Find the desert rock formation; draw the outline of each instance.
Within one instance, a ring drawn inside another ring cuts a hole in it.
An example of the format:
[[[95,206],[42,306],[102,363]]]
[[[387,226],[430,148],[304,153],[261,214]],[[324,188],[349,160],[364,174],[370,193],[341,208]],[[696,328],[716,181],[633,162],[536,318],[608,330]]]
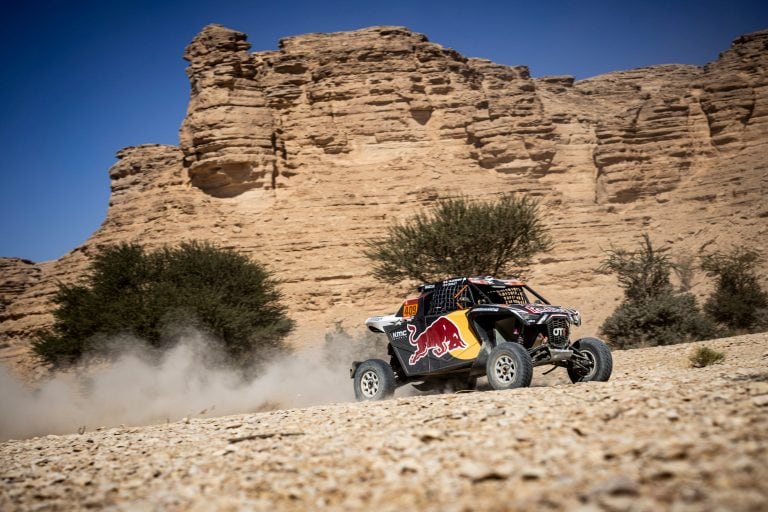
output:
[[[152,247],[194,237],[239,249],[268,265],[282,280],[292,316],[299,322],[299,342],[313,343],[337,320],[353,330],[370,314],[392,311],[408,288],[378,285],[369,275],[370,265],[360,252],[364,240],[382,234],[388,225],[408,217],[437,198],[460,194],[484,199],[508,192],[527,193],[540,198],[556,243],[553,251],[540,257],[528,277],[552,301],[580,308],[586,320],[582,332],[594,332],[621,296],[613,278],[595,273],[603,248],[632,246],[645,230],[657,244],[668,243],[677,255],[747,243],[765,246],[768,239],[766,192],[768,188],[768,30],[739,37],[717,60],[705,66],[665,65],[612,73],[580,81],[567,76],[532,78],[526,66],[506,66],[463,56],[403,27],[375,27],[349,32],[298,36],[281,39],[278,50],[250,52],[245,34],[210,24],[186,48],[191,96],[178,147],[147,145],[123,149],[111,171],[112,195],[105,222],[86,243],[59,260],[38,266],[3,259],[0,357],[19,363],[33,329],[50,324],[50,297],[58,280],[71,281],[81,273],[91,252],[116,241],[137,241]],[[709,289],[702,279],[693,290],[701,294]]]
[[[105,508],[140,510],[509,510],[656,511],[765,510],[768,495],[768,333],[690,344],[615,352],[615,372],[609,383],[544,384],[537,374],[533,387],[507,391],[406,397],[377,403],[337,404],[217,418],[183,420],[157,426],[88,430],[79,435],[50,436],[0,443],[0,508],[7,510]],[[687,357],[702,344],[725,353],[724,363],[694,370]]]

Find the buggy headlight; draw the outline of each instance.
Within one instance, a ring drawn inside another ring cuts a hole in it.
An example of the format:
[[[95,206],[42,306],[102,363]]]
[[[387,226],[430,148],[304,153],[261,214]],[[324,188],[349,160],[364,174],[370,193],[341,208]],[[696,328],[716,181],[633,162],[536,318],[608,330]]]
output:
[[[578,326],[580,326],[582,321],[580,313],[577,311],[573,311],[570,316],[571,321],[573,325]]]

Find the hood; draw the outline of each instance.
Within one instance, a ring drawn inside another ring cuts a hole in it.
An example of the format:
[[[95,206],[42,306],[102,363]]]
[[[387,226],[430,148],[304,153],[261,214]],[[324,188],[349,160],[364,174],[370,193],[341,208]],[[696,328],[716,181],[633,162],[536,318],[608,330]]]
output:
[[[481,305],[471,308],[471,313],[503,313],[508,312],[514,314],[527,325],[539,324],[546,323],[551,316],[566,316],[573,325],[581,325],[581,318],[579,312],[574,309],[559,306],[544,304],[492,304],[490,305]]]

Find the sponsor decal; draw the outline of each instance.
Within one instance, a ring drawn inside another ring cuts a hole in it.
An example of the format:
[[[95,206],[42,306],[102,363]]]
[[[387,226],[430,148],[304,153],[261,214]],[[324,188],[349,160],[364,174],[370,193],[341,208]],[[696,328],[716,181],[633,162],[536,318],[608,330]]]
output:
[[[445,317],[440,317],[431,324],[422,332],[416,335],[417,329],[415,325],[410,324],[406,326],[410,333],[409,338],[409,343],[417,349],[409,358],[409,364],[414,365],[419,361],[425,357],[431,352],[435,357],[440,357],[452,350],[459,349],[463,349],[468,347],[467,343],[462,339],[459,328],[455,323]]]
[[[404,337],[408,335],[408,331],[404,330],[399,330],[401,331],[395,331],[391,333],[391,336],[394,338],[400,338]]]
[[[560,328],[553,328],[552,331],[552,335],[555,336],[567,336],[567,329],[563,327],[558,327]]]
[[[498,312],[500,308],[490,307],[476,307],[471,310],[474,312]]]
[[[529,312],[538,314],[543,313],[562,313],[566,311],[559,307],[545,306],[541,306],[533,307],[535,306],[526,305],[525,308]]]

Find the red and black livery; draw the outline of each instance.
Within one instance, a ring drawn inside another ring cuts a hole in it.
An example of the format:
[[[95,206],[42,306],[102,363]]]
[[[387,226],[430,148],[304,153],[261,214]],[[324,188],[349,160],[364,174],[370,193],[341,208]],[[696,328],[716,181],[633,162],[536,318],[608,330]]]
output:
[[[478,377],[487,377],[491,389],[506,389],[531,385],[533,366],[548,365],[566,368],[572,382],[609,380],[612,370],[612,360],[609,348],[599,338],[587,337],[571,342],[571,327],[582,322],[577,310],[550,304],[545,298],[522,281],[489,277],[460,277],[419,286],[419,296],[407,298],[395,314],[368,318],[365,323],[371,330],[387,335],[389,362],[377,359],[353,363],[350,373],[354,380],[355,396],[360,400],[376,400],[391,397],[396,387],[411,383],[419,390],[474,389]]]

